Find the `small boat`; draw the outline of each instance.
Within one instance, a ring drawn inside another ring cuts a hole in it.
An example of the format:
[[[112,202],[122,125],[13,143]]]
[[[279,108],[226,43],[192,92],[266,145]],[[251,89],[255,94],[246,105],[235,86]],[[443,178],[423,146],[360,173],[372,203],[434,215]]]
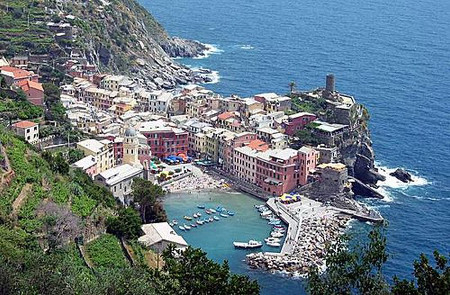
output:
[[[282,245],[278,242],[268,242],[266,243],[268,246],[275,247],[279,247]]]
[[[277,225],[281,224],[281,221],[279,220],[275,220],[273,221],[269,221],[268,224],[271,225]]]
[[[219,217],[215,216],[213,216],[213,219],[217,221],[221,220],[220,219]]]
[[[171,221],[173,222],[172,223],[175,225],[179,224],[178,223],[176,219],[175,219]]]
[[[169,224],[172,228],[174,225],[171,221]]]
[[[193,223],[189,226],[191,226],[193,228],[197,227],[197,224]]]
[[[277,243],[281,242],[281,239],[272,237],[269,237],[264,240],[266,243],[272,243],[277,242]]]
[[[197,208],[201,209],[205,209],[205,205],[197,205]]]
[[[209,211],[214,214],[214,213],[218,213],[217,212],[215,209],[211,208],[210,207]]]
[[[185,229],[185,227],[181,225],[179,227],[180,230],[184,231]]]
[[[186,230],[190,230],[191,228],[191,227],[185,224],[184,227]]]
[[[232,211],[229,211],[227,212],[229,216],[233,216],[236,214]]]
[[[262,247],[262,242],[253,240],[249,240],[248,242],[233,242],[233,245],[237,248],[246,248],[244,249],[251,248],[258,248]]]
[[[195,218],[198,218],[199,216],[198,217],[197,213],[193,214],[194,219]]]
[[[209,209],[205,209],[205,213],[210,214],[212,214],[212,211]]]
[[[213,222],[214,220],[211,216],[209,219],[209,222]]]
[[[188,220],[192,220],[192,217],[191,216],[187,216],[187,215],[183,217],[184,219]]]
[[[222,212],[224,208],[219,206],[216,208],[217,213],[218,212]]]
[[[285,229],[285,227],[281,225],[274,225],[274,229]]]
[[[266,217],[272,215],[272,212],[269,210],[265,211],[264,211],[259,215],[262,217]]]
[[[266,206],[262,204],[258,205],[256,204],[253,206],[257,209],[259,209],[264,207]]]
[[[197,220],[196,223],[200,225],[203,225],[205,223],[201,220]]]
[[[201,217],[203,215],[199,212],[196,213],[198,217]]]
[[[224,213],[220,213],[220,216],[224,218],[227,218],[228,216],[228,215]]]
[[[284,236],[284,234],[279,232],[271,232],[271,237],[278,238],[280,238]]]

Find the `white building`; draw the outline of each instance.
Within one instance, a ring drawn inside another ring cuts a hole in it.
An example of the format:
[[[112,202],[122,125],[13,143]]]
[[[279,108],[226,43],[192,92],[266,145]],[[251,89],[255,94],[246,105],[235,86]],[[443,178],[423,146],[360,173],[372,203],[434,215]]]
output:
[[[157,253],[161,253],[171,244],[175,245],[176,249],[185,249],[188,245],[186,241],[179,235],[175,231],[167,222],[156,223],[146,224],[142,225],[141,229],[145,234],[137,239],[138,241],[144,245],[151,248],[157,252]]]
[[[31,143],[35,143],[39,138],[39,124],[29,121],[22,121],[12,124],[12,128],[15,133],[19,136],[24,138],[27,142]]]
[[[134,167],[128,164],[124,164],[107,170],[95,176],[95,180],[99,183],[103,185],[110,190],[114,197],[119,200],[123,204],[129,204],[131,200],[132,187],[133,179],[136,178],[143,178],[143,169],[141,168]]]
[[[113,145],[111,141],[107,140],[103,140],[99,141],[95,139],[87,139],[77,143],[77,149],[78,149],[84,152],[85,156],[91,155],[96,158],[97,166],[96,173],[100,173],[114,167],[115,163],[114,162],[114,156]]]

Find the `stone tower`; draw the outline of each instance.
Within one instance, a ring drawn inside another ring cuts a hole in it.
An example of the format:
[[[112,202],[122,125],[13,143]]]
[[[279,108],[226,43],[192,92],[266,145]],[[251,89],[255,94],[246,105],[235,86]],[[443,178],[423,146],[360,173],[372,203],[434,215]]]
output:
[[[137,134],[134,128],[130,127],[125,130],[123,148],[123,164],[129,164],[133,166],[140,164],[139,157],[138,159],[139,138],[138,140]]]

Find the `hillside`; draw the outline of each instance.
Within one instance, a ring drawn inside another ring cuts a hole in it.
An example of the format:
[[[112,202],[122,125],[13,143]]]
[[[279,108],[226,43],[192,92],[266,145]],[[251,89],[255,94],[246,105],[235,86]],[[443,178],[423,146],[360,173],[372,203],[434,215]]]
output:
[[[108,72],[126,74],[132,73],[144,83],[154,83],[155,79],[160,78],[166,82],[168,87],[181,83],[186,83],[190,81],[202,81],[192,71],[181,65],[175,63],[170,57],[189,57],[201,55],[206,48],[202,43],[169,36],[162,26],[140,5],[134,0],[118,0],[104,1],[100,0],[80,1],[35,0],[31,1],[18,0],[5,0],[0,3],[0,52],[9,57],[16,55],[37,54],[49,54],[50,58],[60,64],[70,58],[85,58],[88,62],[97,66],[101,72]],[[48,22],[59,23],[69,23],[73,28],[72,39],[57,38],[55,31],[49,30]]]

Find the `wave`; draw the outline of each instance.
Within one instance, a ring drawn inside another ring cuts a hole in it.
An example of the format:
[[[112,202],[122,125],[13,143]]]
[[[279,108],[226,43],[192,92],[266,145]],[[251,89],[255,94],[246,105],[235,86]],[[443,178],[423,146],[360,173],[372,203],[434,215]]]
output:
[[[254,49],[254,47],[250,45],[240,45],[240,48],[244,50],[250,50]]]
[[[417,175],[417,171],[408,170],[412,172],[411,175],[413,180],[414,181],[409,183],[405,183],[399,180],[396,177],[389,175],[397,169],[395,168],[390,168],[376,165],[379,170],[379,173],[386,177],[386,181],[380,181],[376,184],[382,187],[387,187],[397,189],[405,189],[411,186],[423,186],[431,184],[428,180],[424,178]]]
[[[217,45],[211,44],[203,44],[206,48],[206,49],[200,56],[194,57],[192,58],[195,59],[205,59],[209,57],[214,54],[220,54],[224,51],[223,50],[218,48]]]
[[[215,84],[220,82],[221,77],[218,71],[211,71],[208,73],[201,73],[201,76],[207,77],[208,78],[212,80],[203,84]],[[199,67],[190,67],[192,71],[197,72],[203,71],[206,69]]]

